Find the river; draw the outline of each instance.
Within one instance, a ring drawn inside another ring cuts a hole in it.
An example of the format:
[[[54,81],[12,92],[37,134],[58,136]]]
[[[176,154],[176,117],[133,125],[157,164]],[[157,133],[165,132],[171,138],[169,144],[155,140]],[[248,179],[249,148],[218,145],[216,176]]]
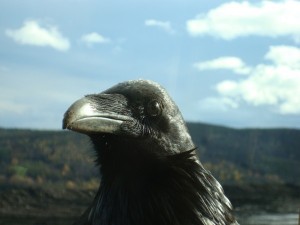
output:
[[[267,213],[269,214],[264,213],[262,214],[256,214],[245,216],[240,216],[239,219],[239,223],[242,225],[298,225],[298,214],[288,213],[290,214],[283,214]]]

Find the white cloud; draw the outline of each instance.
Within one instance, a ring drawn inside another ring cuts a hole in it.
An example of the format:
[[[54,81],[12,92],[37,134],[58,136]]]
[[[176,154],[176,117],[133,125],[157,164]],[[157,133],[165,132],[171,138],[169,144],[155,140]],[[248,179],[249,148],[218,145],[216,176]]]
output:
[[[240,58],[234,57],[219,57],[221,58],[214,59],[212,60],[199,62],[194,64],[194,68],[195,67],[200,71],[210,70],[221,69],[226,69],[231,70],[235,73],[240,74],[247,74],[249,73],[251,69],[245,65],[245,64]]]
[[[230,98],[226,97],[218,97],[220,98],[214,97],[208,97],[203,99],[198,102],[198,106],[201,110],[212,111],[210,110],[217,111],[226,111],[231,108],[238,108],[238,103]]]
[[[147,20],[145,22],[146,27],[147,26],[157,27],[161,29],[162,29],[168,33],[173,34],[175,33],[175,31],[172,27],[170,22],[168,21],[162,21],[151,19]]]
[[[216,89],[222,97],[230,98],[232,101],[239,102],[245,102],[251,105],[258,106],[263,105],[270,106],[278,112],[282,114],[300,114],[300,68],[299,64],[300,60],[300,49],[295,47],[287,46],[272,46],[264,58],[271,61],[271,64],[260,64],[252,68],[251,72],[247,77],[238,81],[228,80],[223,81],[216,85]],[[288,60],[290,57],[291,61]]]
[[[64,37],[63,36],[59,31],[57,27],[53,26],[42,27],[37,21],[31,20],[27,20],[29,21],[25,21],[22,27],[18,29],[7,29],[5,32],[7,36],[11,38],[15,41],[20,44],[28,45],[41,46],[49,46],[57,50],[61,51],[65,51],[69,49],[70,48],[70,44],[68,39]]]
[[[267,59],[273,61],[275,64],[289,66],[287,67],[298,69],[300,69],[300,49],[295,47],[290,46],[286,46],[282,45],[284,46],[271,46],[269,52],[265,55],[265,59]]]
[[[199,15],[195,18],[187,21],[187,30],[192,36],[209,35],[228,40],[243,36],[253,35],[273,37],[284,36],[292,36],[295,42],[300,42],[300,2],[295,0],[285,0],[281,1],[264,1],[254,2],[246,1],[225,3],[216,8],[209,11],[208,13]]]
[[[97,44],[101,44],[110,43],[111,41],[110,39],[103,36],[95,32],[90,33],[86,34],[81,37],[81,41],[82,41],[88,45],[91,46],[89,45]]]

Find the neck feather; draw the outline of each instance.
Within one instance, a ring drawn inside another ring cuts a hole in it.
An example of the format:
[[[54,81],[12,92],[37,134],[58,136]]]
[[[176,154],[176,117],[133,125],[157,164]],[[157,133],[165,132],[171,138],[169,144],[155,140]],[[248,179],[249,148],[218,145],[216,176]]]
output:
[[[212,175],[203,168],[194,155],[194,150],[189,151],[170,156],[164,156],[160,157],[147,155],[147,158],[131,159],[130,166],[122,167],[120,160],[115,161],[106,159],[110,164],[101,165],[102,178],[100,187],[90,210],[88,220],[91,225],[158,225],[182,225],[231,224],[234,220],[231,211],[231,207],[230,203],[224,194],[222,188]],[[119,159],[128,160],[121,157]]]

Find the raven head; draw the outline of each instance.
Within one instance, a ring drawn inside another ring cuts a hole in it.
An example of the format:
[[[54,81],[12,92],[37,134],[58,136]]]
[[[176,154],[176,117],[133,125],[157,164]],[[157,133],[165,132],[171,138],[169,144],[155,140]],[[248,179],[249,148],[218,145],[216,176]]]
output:
[[[117,140],[121,142],[123,139],[125,146],[129,139],[136,146],[140,146],[145,151],[154,151],[151,149],[159,149],[159,154],[164,154],[177,153],[188,150],[193,149],[194,145],[188,132],[179,109],[164,89],[159,85],[151,81],[141,80],[135,80],[121,83],[99,94],[88,95],[77,101],[69,108],[65,114],[63,122],[63,128],[69,129],[78,132],[88,134],[94,140],[105,139],[106,146],[110,144],[109,141],[113,136],[118,136]]]

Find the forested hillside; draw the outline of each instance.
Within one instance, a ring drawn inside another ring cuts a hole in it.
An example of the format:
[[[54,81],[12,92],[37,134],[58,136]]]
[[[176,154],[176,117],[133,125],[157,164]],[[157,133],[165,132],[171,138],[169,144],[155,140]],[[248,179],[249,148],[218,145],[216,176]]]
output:
[[[286,183],[300,183],[300,130],[290,129],[233,129],[222,127],[196,123],[189,123],[188,126],[193,137],[194,142],[197,144],[201,161],[205,162],[206,166],[210,168],[217,177],[224,181],[242,182],[249,183],[273,182]]]
[[[247,129],[241,130],[196,123],[189,123],[188,125],[194,141],[198,148],[199,157],[205,166],[223,183],[233,184],[254,183],[287,183],[300,184],[300,131],[288,129]],[[66,131],[42,131],[7,129],[0,129],[0,181],[1,185],[10,184],[43,185],[65,185],[70,188],[76,187],[83,188],[92,188],[98,185],[99,180],[97,168],[94,164],[94,153],[88,138],[84,135]]]

